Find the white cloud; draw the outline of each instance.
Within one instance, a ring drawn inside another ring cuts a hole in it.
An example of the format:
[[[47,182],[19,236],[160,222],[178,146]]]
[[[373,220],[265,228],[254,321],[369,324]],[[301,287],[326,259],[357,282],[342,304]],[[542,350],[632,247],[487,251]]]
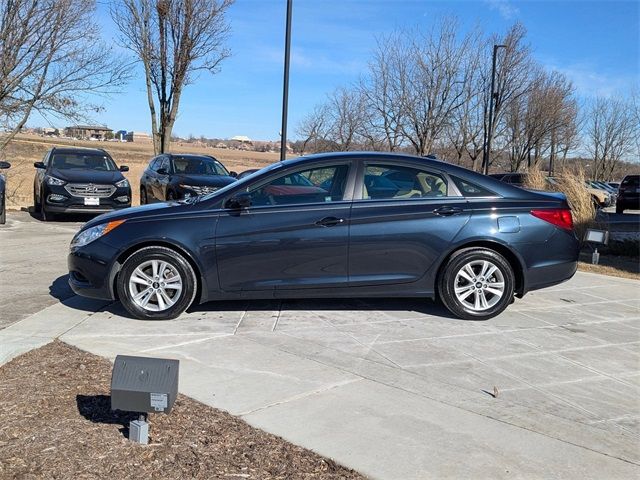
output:
[[[506,20],[510,20],[514,18],[520,14],[519,9],[508,0],[484,0],[484,3],[488,5],[491,10],[498,11],[501,16]]]
[[[630,95],[634,88],[637,88],[638,76],[631,74],[614,74],[599,70],[592,65],[585,63],[575,63],[561,66],[556,64],[547,64],[546,67],[550,70],[554,70],[563,74],[574,84],[578,95],[587,98],[600,97],[625,96]]]

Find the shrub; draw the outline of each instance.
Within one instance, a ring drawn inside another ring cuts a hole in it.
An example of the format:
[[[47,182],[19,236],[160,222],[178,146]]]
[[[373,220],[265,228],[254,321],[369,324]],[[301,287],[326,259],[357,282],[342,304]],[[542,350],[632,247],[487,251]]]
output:
[[[572,215],[576,234],[581,241],[583,241],[586,229],[595,226],[595,221],[596,213],[590,193],[585,187],[585,178],[584,171],[581,169],[575,171],[565,170],[560,171],[558,175],[554,176],[554,182],[548,181],[545,173],[536,168],[531,168],[525,178],[525,188],[540,190],[555,191],[563,193],[567,198],[568,203],[572,211]]]

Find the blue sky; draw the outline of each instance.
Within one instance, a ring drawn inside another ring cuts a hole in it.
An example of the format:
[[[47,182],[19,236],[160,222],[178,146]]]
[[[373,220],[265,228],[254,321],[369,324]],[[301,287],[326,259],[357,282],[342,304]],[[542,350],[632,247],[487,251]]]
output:
[[[574,82],[581,97],[627,94],[640,83],[640,1],[549,1],[481,0],[439,1],[415,0],[294,0],[290,89],[289,137],[295,137],[295,126],[306,113],[336,87],[355,81],[365,69],[376,36],[400,27],[430,27],[440,16],[453,14],[458,17],[464,30],[478,26],[486,32],[502,33],[516,20],[525,25],[535,58],[548,68],[562,71]],[[237,0],[228,12],[232,30],[229,44],[233,55],[223,63],[221,72],[214,76],[203,73],[184,92],[173,134],[226,138],[236,135],[246,135],[255,139],[277,139],[280,127],[284,33],[285,0]],[[105,111],[95,120],[114,129],[150,131],[150,124],[142,70],[138,69],[137,77],[127,86],[126,91],[105,103]],[[98,16],[106,41],[113,41],[115,31],[105,6],[100,6]]]

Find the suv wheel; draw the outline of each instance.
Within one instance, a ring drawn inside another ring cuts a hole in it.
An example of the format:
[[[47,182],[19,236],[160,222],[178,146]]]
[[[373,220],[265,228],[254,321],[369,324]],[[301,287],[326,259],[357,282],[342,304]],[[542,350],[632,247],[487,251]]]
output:
[[[472,320],[487,320],[501,313],[513,300],[515,285],[515,278],[512,267],[504,257],[495,251],[483,248],[467,248],[454,253],[448,261],[440,275],[438,289],[440,298],[446,307],[455,315],[460,318]]]
[[[138,319],[159,320],[166,320],[176,318],[190,306],[196,296],[197,279],[194,271],[190,264],[179,254],[173,250],[163,247],[146,247],[136,252],[125,261],[117,280],[117,289],[120,301],[129,313]]]

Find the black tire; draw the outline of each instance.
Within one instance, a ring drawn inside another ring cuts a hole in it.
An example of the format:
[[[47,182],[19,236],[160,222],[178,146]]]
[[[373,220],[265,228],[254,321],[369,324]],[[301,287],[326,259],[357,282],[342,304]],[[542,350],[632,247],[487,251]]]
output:
[[[470,320],[485,320],[495,317],[505,310],[513,300],[515,287],[515,276],[512,267],[504,257],[495,251],[485,248],[472,247],[459,250],[451,256],[441,271],[438,280],[438,293],[441,300],[450,312],[460,318]],[[496,303],[488,308],[478,311],[470,308],[457,298],[455,291],[457,275],[464,266],[475,261],[487,261],[496,266],[503,279],[504,291]]]
[[[39,213],[40,211],[40,203],[37,199],[35,188],[34,187],[33,197],[34,211],[35,213]]]
[[[197,280],[195,272],[187,260],[177,252],[169,248],[156,246],[142,248],[128,257],[119,273],[116,281],[118,296],[125,309],[136,318],[144,320],[169,320],[177,317],[181,314],[193,303],[197,290]],[[172,306],[163,311],[150,311],[135,303],[129,287],[129,281],[134,271],[141,265],[152,260],[160,260],[169,264],[180,275],[182,282],[182,290],[177,294],[178,298]]]
[[[4,192],[3,194],[2,203],[0,209],[0,225],[2,225],[6,223],[6,199],[4,196]]]
[[[40,198],[39,209],[40,220],[44,222],[53,220],[54,215],[46,210],[45,203],[43,200],[43,196],[41,194]]]
[[[623,206],[621,205],[616,205],[616,213],[619,214],[623,214],[624,210]]]
[[[143,205],[148,203],[147,195],[146,193],[146,189],[143,187],[141,187],[140,190],[140,204]]]

